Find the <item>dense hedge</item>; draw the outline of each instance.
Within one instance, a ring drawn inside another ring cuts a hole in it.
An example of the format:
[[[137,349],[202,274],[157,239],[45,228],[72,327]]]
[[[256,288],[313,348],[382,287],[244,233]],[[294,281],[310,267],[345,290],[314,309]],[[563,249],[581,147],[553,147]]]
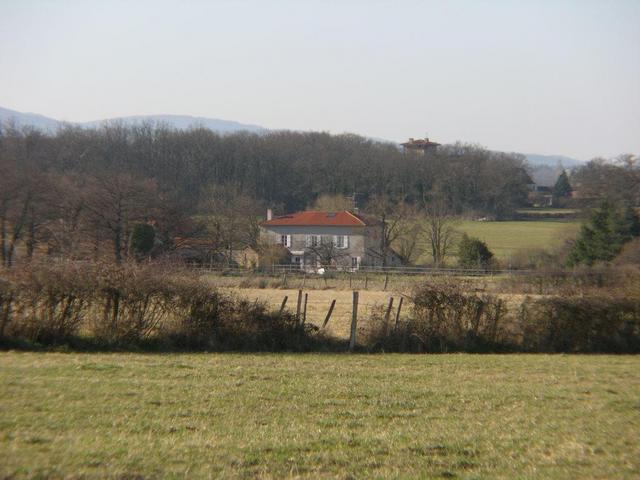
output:
[[[267,305],[220,293],[189,272],[156,266],[62,263],[0,272],[0,346],[67,346],[72,348],[167,349],[222,351],[312,351],[346,349],[345,342],[328,337],[315,326],[301,323],[291,312],[271,311]],[[418,285],[411,297],[409,314],[395,325],[382,308],[375,309],[369,318],[361,318],[360,349],[366,351],[429,352],[463,351],[468,352],[513,351],[536,352],[599,352],[640,353],[640,284],[631,284],[628,288],[569,290],[564,295],[529,297],[516,305],[494,295],[471,293],[459,284]]]
[[[416,288],[413,294],[413,308],[410,316],[398,325],[390,326],[380,310],[371,317],[373,325],[368,340],[372,348],[386,351],[413,352],[444,352],[451,351],[484,352],[519,351],[528,352],[625,353],[640,353],[640,295],[631,289],[609,292],[604,289],[586,293],[532,298],[528,297],[517,306],[511,305],[511,312],[507,308],[507,303],[498,296],[465,292],[459,285],[437,285],[425,284]]]
[[[9,346],[21,342],[31,345],[91,345],[109,348],[178,348],[183,349],[272,351],[317,349],[326,342],[313,326],[299,324],[294,314],[271,312],[263,303],[247,301],[215,291],[188,272],[133,265],[81,265],[67,263],[5,272],[0,282],[0,340]]]

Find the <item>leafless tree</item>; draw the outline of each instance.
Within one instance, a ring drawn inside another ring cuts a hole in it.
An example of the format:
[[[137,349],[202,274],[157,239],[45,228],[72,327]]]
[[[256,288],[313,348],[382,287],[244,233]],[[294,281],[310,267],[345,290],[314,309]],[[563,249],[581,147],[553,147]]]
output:
[[[337,246],[332,237],[322,237],[321,241],[315,245],[311,245],[307,247],[307,252],[313,257],[314,257],[321,266],[326,268],[334,265],[341,266],[348,266],[349,254],[343,249]]]
[[[114,175],[101,175],[92,178],[88,183],[84,201],[89,215],[89,220],[94,226],[96,236],[102,230],[110,237],[115,261],[119,263],[123,260],[123,255],[128,249],[127,244],[132,227],[135,222],[145,221],[154,217],[157,195],[156,184],[150,179],[137,179],[127,174],[116,174]]]
[[[381,229],[379,245],[379,250],[374,250],[369,253],[375,256],[379,256],[383,266],[386,266],[392,250],[393,245],[405,236],[409,232],[411,225],[415,220],[415,211],[412,207],[401,201],[396,200],[386,195],[380,195],[373,198],[367,205],[367,213],[378,221]]]
[[[458,234],[455,228],[455,220],[451,213],[446,201],[443,196],[437,196],[424,200],[424,213],[423,232],[430,247],[433,262],[436,267],[440,267],[444,264],[446,257],[456,240]]]
[[[201,204],[201,210],[204,214],[202,219],[206,229],[205,236],[211,243],[213,249],[225,255],[230,262],[233,258],[234,251],[247,246],[257,247],[259,232],[259,221],[262,210],[261,203],[237,187],[225,186],[213,186],[205,191],[203,200]]]

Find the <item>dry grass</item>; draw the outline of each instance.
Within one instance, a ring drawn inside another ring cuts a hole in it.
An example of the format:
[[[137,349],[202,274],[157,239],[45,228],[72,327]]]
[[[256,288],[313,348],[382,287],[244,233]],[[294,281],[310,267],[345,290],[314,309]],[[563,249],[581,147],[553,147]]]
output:
[[[333,299],[337,301],[330,320],[327,326],[327,332],[339,338],[348,338],[349,334],[352,315],[352,292],[345,290],[304,290],[308,294],[307,321],[321,327]],[[279,309],[284,296],[288,296],[286,309],[296,312],[298,289],[223,289],[223,291],[230,291],[249,299],[267,302],[273,309]],[[366,318],[375,306],[386,305],[392,296],[396,298],[396,305],[400,295],[400,292],[366,291],[359,291],[358,318]]]

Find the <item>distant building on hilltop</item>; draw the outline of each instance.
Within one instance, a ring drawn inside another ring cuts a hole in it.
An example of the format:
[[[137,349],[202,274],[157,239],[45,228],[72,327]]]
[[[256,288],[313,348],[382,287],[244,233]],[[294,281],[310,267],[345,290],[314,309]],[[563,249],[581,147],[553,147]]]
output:
[[[428,137],[423,138],[425,139],[417,139],[411,138],[406,142],[401,144],[403,148],[405,153],[410,152],[414,152],[418,154],[424,154],[436,150],[440,144],[435,142],[430,141]]]

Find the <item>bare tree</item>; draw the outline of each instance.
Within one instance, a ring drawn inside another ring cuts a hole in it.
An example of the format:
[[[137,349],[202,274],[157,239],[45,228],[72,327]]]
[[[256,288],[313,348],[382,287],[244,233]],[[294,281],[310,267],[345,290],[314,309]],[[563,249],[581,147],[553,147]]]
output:
[[[392,250],[393,245],[407,234],[413,221],[415,220],[415,212],[413,208],[402,201],[398,201],[386,195],[381,195],[373,198],[367,205],[367,213],[375,218],[379,223],[381,228],[379,249],[370,251],[369,253],[380,258],[383,266],[386,266]]]
[[[341,248],[334,242],[332,237],[322,237],[320,242],[315,245],[311,245],[307,246],[307,251],[311,256],[315,258],[320,265],[325,268],[333,265],[340,266],[348,266],[349,255],[345,250]]]
[[[235,250],[248,246],[257,247],[259,232],[259,222],[261,210],[261,203],[239,188],[230,186],[213,186],[205,191],[201,207],[204,214],[203,221],[206,228],[205,236],[211,243],[214,250],[225,254],[228,261],[232,261]]]
[[[444,264],[446,257],[453,245],[456,239],[458,234],[454,227],[456,222],[452,215],[445,199],[441,196],[437,196],[428,200],[425,198],[424,213],[424,220],[423,231],[426,238],[427,242],[431,249],[431,254],[433,262],[436,267],[440,267]]]
[[[337,211],[352,210],[354,207],[354,199],[341,195],[322,194],[316,199],[312,207],[314,210],[334,212]]]
[[[99,235],[101,230],[108,234],[111,239],[115,262],[121,262],[124,252],[128,251],[129,234],[134,223],[147,220],[153,218],[157,199],[156,184],[151,180],[145,180],[137,179],[127,174],[117,174],[93,177],[88,183],[85,199],[86,208],[90,216],[89,220],[94,226],[94,234]]]

